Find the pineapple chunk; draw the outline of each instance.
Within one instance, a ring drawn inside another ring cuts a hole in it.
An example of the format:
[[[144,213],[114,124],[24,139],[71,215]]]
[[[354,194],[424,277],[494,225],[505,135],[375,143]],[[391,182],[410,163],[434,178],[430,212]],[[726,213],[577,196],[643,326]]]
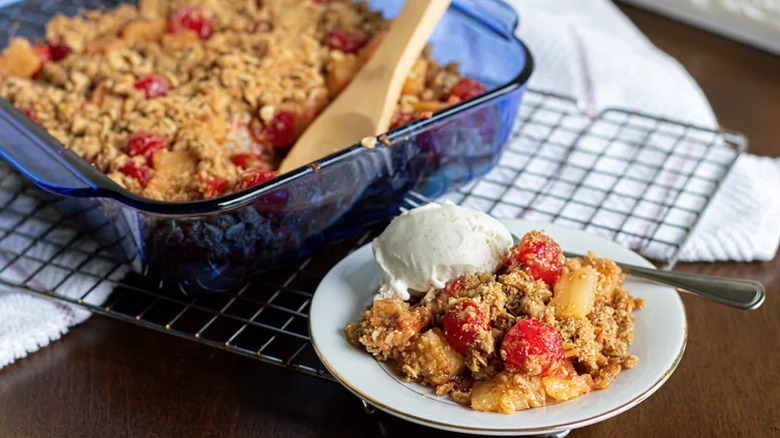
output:
[[[18,37],[12,39],[9,44],[0,55],[0,77],[12,77],[31,78],[35,73],[39,71],[42,65],[39,58],[28,41],[23,38]]]
[[[160,42],[162,47],[169,51],[188,51],[193,58],[194,59],[201,59],[203,55],[202,41],[194,31],[183,31],[185,32],[171,33],[164,33],[160,38]]]
[[[216,115],[208,118],[197,118],[193,119],[188,122],[183,122],[181,126],[193,131],[204,137],[213,139],[216,143],[221,144],[225,143],[229,137],[234,140],[233,135],[242,135],[251,136],[250,129],[248,125],[239,121],[239,117],[236,117],[231,123],[221,116]],[[242,131],[240,134],[236,131]]]
[[[416,338],[409,351],[404,354],[403,359],[404,364],[402,368],[407,375],[414,379],[420,378],[434,385],[440,385],[452,381],[463,372],[465,366],[463,357],[450,346],[441,330],[436,327],[423,333]]]
[[[544,377],[542,380],[546,393],[557,401],[564,401],[569,400],[590,392],[590,386],[586,378],[582,376],[576,375],[571,378],[565,378],[553,376]]]
[[[590,266],[583,266],[573,271],[565,272],[555,283],[553,296],[551,303],[555,308],[556,317],[583,318],[592,311],[595,298],[598,275],[597,271]]]
[[[362,64],[358,57],[352,54],[343,54],[331,59],[327,67],[327,74],[326,83],[330,97],[334,98],[345,88],[358,72],[361,68]]]
[[[158,19],[150,20],[136,20],[129,23],[122,29],[122,39],[131,44],[140,41],[156,41],[165,33],[166,25],[166,21],[163,17]]]
[[[514,373],[504,370],[489,380],[476,382],[472,388],[471,403],[471,408],[478,411],[497,412],[511,414],[517,411],[545,405],[545,394],[541,378]]]
[[[163,7],[168,5],[162,5],[160,0],[141,0],[138,7],[140,12],[142,16],[147,17],[154,17],[159,16]]]
[[[194,175],[196,171],[197,161],[196,157],[190,153],[185,151],[176,151],[162,150],[153,154],[152,159],[153,169],[162,176],[168,178],[172,178],[181,176],[185,177],[189,175]]]
[[[106,54],[113,50],[126,48],[128,43],[124,40],[113,36],[104,36],[91,41],[87,43],[87,52]]]
[[[423,100],[418,102],[414,103],[414,112],[416,113],[431,112],[435,112],[448,106],[446,105],[448,104],[437,101],[429,101]]]
[[[406,79],[402,90],[402,94],[419,95],[425,88],[428,65],[427,61],[421,58],[415,61],[409,74]]]

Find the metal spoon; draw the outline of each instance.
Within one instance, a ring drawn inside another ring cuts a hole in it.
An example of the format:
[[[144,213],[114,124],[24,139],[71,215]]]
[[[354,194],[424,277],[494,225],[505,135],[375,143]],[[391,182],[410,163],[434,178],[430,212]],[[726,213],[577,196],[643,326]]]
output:
[[[696,295],[723,304],[741,309],[752,310],[761,306],[765,299],[766,294],[764,286],[760,282],[744,279],[720,277],[652,269],[624,263],[616,262],[625,274],[643,278],[653,282],[675,287],[680,291]],[[566,257],[583,257],[585,256],[564,251]],[[519,237],[512,235],[515,244],[519,243]]]
[[[672,286],[681,291],[709,299],[716,302],[741,309],[752,310],[761,306],[765,299],[766,294],[764,286],[759,282],[745,279],[711,276],[653,269],[623,263],[615,262],[627,275],[631,275],[661,284]],[[583,257],[580,255],[564,252],[567,257]]]

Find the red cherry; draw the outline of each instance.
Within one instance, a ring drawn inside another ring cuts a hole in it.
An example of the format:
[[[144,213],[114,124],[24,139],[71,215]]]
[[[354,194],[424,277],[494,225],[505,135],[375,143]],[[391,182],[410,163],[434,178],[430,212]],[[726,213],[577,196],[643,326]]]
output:
[[[235,187],[235,191],[243,190],[255,186],[271,179],[277,176],[277,172],[273,171],[264,171],[255,169],[251,169],[244,172],[240,175]]]
[[[303,132],[321,112],[321,109],[315,106],[307,105],[301,110],[294,113],[296,132]]]
[[[54,59],[54,55],[52,51],[52,46],[45,44],[37,44],[31,47],[40,61],[40,66],[38,70],[34,73],[33,78],[34,79],[38,77],[42,70],[44,65]],[[63,59],[67,54],[67,47],[63,46],[64,47],[64,56],[62,52],[63,48],[59,48],[58,56],[61,57],[57,59]]]
[[[487,90],[485,86],[476,80],[469,78],[462,78],[451,88],[448,97],[448,103],[458,103],[454,100],[459,98],[459,101],[464,101],[485,93]]]
[[[20,107],[17,109],[21,112],[35,123],[39,123],[39,121],[35,113],[31,108],[27,107]]]
[[[144,91],[146,99],[151,99],[165,94],[171,89],[169,82],[164,78],[160,76],[151,74],[139,78],[134,84],[134,88]]]
[[[146,186],[152,177],[152,170],[148,166],[143,164],[139,164],[134,161],[128,161],[124,166],[120,168],[120,172],[130,177],[136,179],[140,183],[142,187],[146,187]]]
[[[257,211],[278,211],[286,207],[289,201],[289,193],[284,189],[278,189],[266,195],[261,196],[255,204]]]
[[[470,345],[474,340],[480,327],[486,331],[490,331],[491,325],[488,315],[473,301],[467,298],[450,307],[445,313],[442,318],[442,322],[445,336],[449,344],[457,351],[462,354],[468,354],[470,349]]]
[[[274,223],[278,223],[282,220],[284,215],[282,213],[288,204],[289,198],[289,192],[285,189],[278,189],[269,193],[259,196],[253,204],[256,211],[266,218]]]
[[[507,366],[522,372],[532,371],[532,365],[537,363],[542,366],[539,374],[544,375],[561,364],[564,358],[564,353],[561,336],[554,328],[535,319],[529,318],[520,321],[507,331],[502,341],[500,354]]]
[[[330,48],[335,50],[339,50],[345,53],[355,53],[368,42],[368,35],[364,32],[358,29],[333,29],[325,35],[324,44]]]
[[[197,7],[183,7],[178,10],[170,17],[167,28],[168,33],[178,33],[185,30],[190,30],[195,32],[201,40],[209,39],[213,31],[212,24],[210,20],[204,16],[203,11]]]
[[[564,260],[560,246],[551,237],[539,232],[530,232],[523,236],[519,243],[511,248],[509,257],[507,263],[509,269],[516,268],[521,268],[534,279],[543,281],[552,287],[555,283],[560,275],[563,268]]]
[[[229,182],[228,180],[210,172],[202,172],[198,174],[198,186],[205,199],[213,198],[223,192],[227,186]]]
[[[446,284],[444,291],[448,296],[452,296],[456,294],[459,290],[463,288],[464,277],[459,277]]]
[[[48,45],[44,44],[35,44],[32,48],[36,54],[39,60],[42,65],[47,63],[51,61],[53,57],[51,49]]]
[[[129,138],[125,152],[131,156],[142,156],[146,159],[147,163],[151,165],[152,161],[152,157],[155,152],[166,149],[166,143],[164,138],[160,135],[152,132],[144,131],[139,131],[132,134]]]
[[[59,61],[67,57],[70,52],[70,48],[62,42],[57,43],[49,44],[49,48],[51,55],[51,61]]]
[[[291,147],[296,137],[295,120],[294,114],[290,111],[279,111],[274,116],[270,122],[264,127],[265,138],[275,147],[281,149],[287,149]]]
[[[245,169],[262,168],[266,167],[266,164],[263,158],[260,154],[246,153],[238,153],[240,154],[235,154],[230,157],[232,163],[237,166]]]
[[[414,121],[418,119],[417,115],[412,113],[402,112],[396,112],[393,116],[391,123],[391,129],[395,129],[399,127],[403,126]]]

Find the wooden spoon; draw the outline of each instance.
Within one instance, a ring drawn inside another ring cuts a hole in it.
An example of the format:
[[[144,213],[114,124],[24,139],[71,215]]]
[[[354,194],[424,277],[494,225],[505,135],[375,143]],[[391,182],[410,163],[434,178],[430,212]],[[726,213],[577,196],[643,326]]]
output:
[[[371,58],[338,97],[327,106],[296,142],[279,168],[279,173],[287,172],[355,144],[365,137],[374,136],[387,131],[405,80],[414,63],[419,56],[435,26],[450,4],[450,0],[407,0],[401,12],[394,21],[380,46]]]

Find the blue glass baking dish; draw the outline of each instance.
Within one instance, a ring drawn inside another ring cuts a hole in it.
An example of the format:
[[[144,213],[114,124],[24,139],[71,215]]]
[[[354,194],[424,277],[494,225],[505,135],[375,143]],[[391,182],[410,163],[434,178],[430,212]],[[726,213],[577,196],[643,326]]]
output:
[[[488,85],[489,92],[387,133],[374,149],[356,145],[250,189],[206,201],[174,203],[149,200],[121,188],[16,110],[8,101],[0,98],[0,155],[36,185],[56,197],[57,205],[102,241],[123,254],[137,271],[162,282],[165,288],[191,293],[230,290],[286,259],[300,257],[338,237],[358,232],[396,212],[405,194],[414,190],[432,198],[485,173],[496,163],[511,130],[533,63],[528,49],[513,34],[518,17],[513,8],[497,0],[455,0],[432,34],[433,58],[441,63],[458,62],[463,73]],[[5,45],[12,33],[34,39],[42,37],[44,23],[56,13],[75,14],[82,8],[113,7],[118,1],[27,0],[0,7],[0,44]],[[369,6],[391,18],[399,12],[404,0],[371,0]]]

